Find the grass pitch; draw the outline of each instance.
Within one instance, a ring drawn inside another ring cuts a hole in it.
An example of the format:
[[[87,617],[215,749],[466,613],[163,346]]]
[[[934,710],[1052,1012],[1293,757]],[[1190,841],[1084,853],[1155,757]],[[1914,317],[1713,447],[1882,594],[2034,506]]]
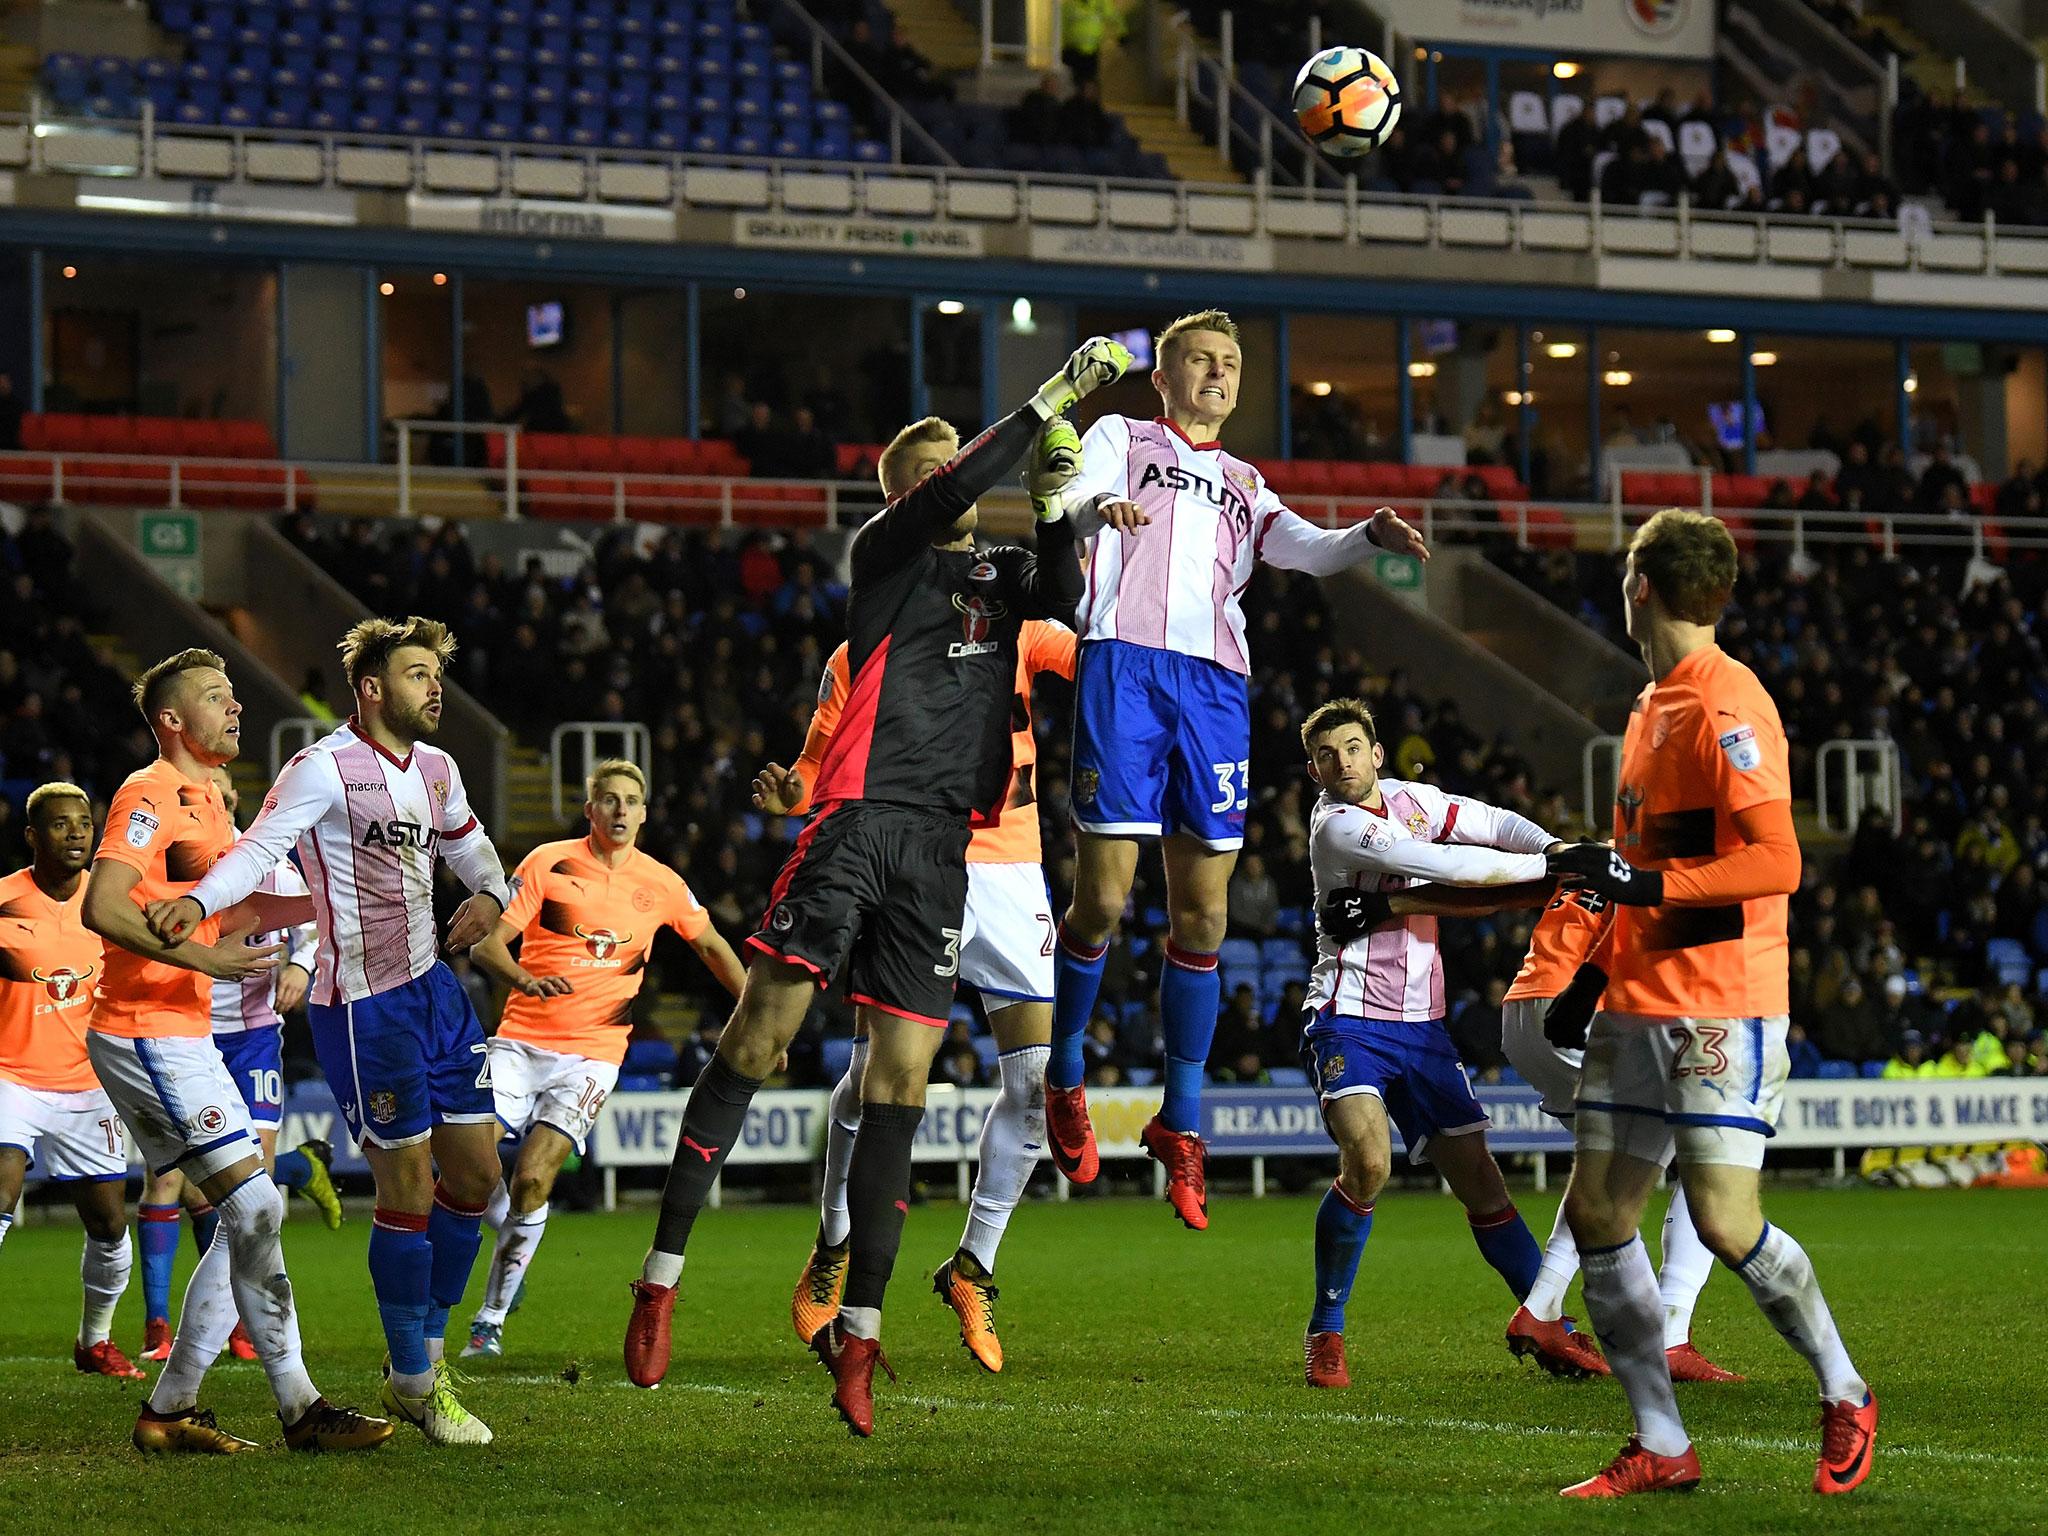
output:
[[[1308,1297],[1313,1198],[1219,1199],[1208,1234],[1187,1234],[1153,1201],[1032,1202],[1017,1214],[999,1273],[1006,1372],[990,1378],[973,1367],[925,1276],[952,1251],[962,1216],[950,1203],[912,1211],[884,1335],[900,1384],[878,1377],[875,1439],[853,1442],[829,1407],[827,1378],[792,1337],[787,1303],[815,1218],[792,1206],[707,1212],[692,1243],[668,1384],[649,1394],[626,1385],[619,1356],[627,1290],[653,1225],[647,1211],[557,1217],[500,1361],[484,1363],[464,1400],[495,1428],[485,1452],[434,1451],[409,1429],[373,1456],[142,1460],[126,1444],[140,1390],[72,1371],[79,1235],[69,1219],[16,1230],[0,1254],[0,1531],[331,1532],[884,1530],[1091,1531],[1701,1532],[2047,1531],[2048,1193],[1775,1192],[1766,1203],[1812,1253],[1849,1344],[1885,1407],[1875,1474],[1854,1496],[1825,1502],[1808,1492],[1816,1441],[1813,1381],[1728,1274],[1716,1274],[1701,1305],[1696,1339],[1749,1384],[1679,1389],[1707,1474],[1698,1494],[1566,1506],[1555,1489],[1600,1467],[1625,1435],[1625,1403],[1613,1382],[1559,1383],[1509,1358],[1500,1337],[1512,1307],[1450,1199],[1415,1193],[1382,1200],[1350,1313],[1352,1391],[1313,1395],[1301,1385],[1300,1342]],[[286,1237],[312,1373],[332,1397],[374,1410],[381,1342],[363,1260],[366,1218],[329,1235],[297,1210]],[[278,1434],[259,1366],[223,1362],[206,1397],[228,1429],[271,1443]],[[116,1338],[132,1348],[142,1329],[139,1280],[122,1304]],[[1541,1238],[1554,1200],[1530,1194],[1521,1207]]]

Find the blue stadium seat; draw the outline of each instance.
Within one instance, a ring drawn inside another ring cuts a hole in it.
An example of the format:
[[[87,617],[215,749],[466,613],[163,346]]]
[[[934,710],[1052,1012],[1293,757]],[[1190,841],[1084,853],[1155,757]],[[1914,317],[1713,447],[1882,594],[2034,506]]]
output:
[[[984,1071],[992,1073],[998,1070],[999,1044],[991,1033],[973,1037],[973,1042],[977,1056]]]
[[[847,1037],[830,1037],[822,1042],[821,1057],[824,1074],[828,1082],[835,1083],[845,1074],[852,1055],[853,1041]]]
[[[1132,1067],[1126,1075],[1126,1082],[1131,1087],[1149,1087],[1158,1084],[1159,1076],[1157,1069],[1148,1067]]]
[[[628,1074],[622,1072],[617,1081],[615,1092],[663,1092],[670,1086],[668,1080],[657,1074],[638,1073]]]
[[[1239,986],[1249,986],[1256,995],[1260,987],[1261,973],[1255,966],[1241,967],[1225,963],[1220,968],[1221,990],[1226,1000],[1234,994]]]
[[[1261,951],[1257,941],[1239,938],[1226,938],[1218,949],[1219,963],[1226,968],[1257,968],[1261,962]]]
[[[1841,1080],[1855,1078],[1858,1074],[1858,1067],[1851,1062],[1832,1060],[1824,1060],[1820,1063],[1816,1076],[1823,1080]]]
[[[646,1037],[629,1040],[622,1064],[622,1071],[662,1073],[674,1073],[678,1063],[678,1051],[667,1039],[659,1037]]]
[[[1273,1086],[1289,1088],[1306,1088],[1310,1086],[1310,1081],[1306,1070],[1300,1067],[1277,1066],[1269,1069],[1268,1078]]]

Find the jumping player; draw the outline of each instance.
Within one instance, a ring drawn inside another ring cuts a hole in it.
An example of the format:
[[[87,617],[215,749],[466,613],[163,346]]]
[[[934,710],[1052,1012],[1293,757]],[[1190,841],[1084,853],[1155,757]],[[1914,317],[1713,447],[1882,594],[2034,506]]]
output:
[[[553,1185],[570,1151],[581,1154],[604,1101],[615,1086],[632,1027],[631,1007],[645,979],[650,948],[659,929],[670,928],[688,942],[726,990],[738,997],[745,970],[680,876],[636,847],[647,816],[646,775],[630,760],[599,762],[586,780],[587,837],[541,844],[529,853],[515,872],[513,904],[471,955],[477,967],[512,989],[488,1052],[497,1118],[517,1147],[515,1171],[494,1193],[485,1220],[497,1233],[483,1304],[474,1317],[463,1357],[503,1355],[502,1329],[546,1228]]]
[[[1549,900],[1533,931],[1526,958],[1506,994],[1502,1015],[1502,1050],[1518,1073],[1542,1094],[1542,1109],[1570,1125],[1582,1066],[1585,1032],[1605,986],[1605,942],[1612,928],[1614,905],[1585,890],[1560,890]],[[1699,1294],[1711,1273],[1713,1257],[1690,1222],[1682,1186],[1674,1190],[1664,1220],[1658,1278],[1664,1313],[1666,1358],[1674,1381],[1724,1383],[1744,1380],[1703,1356],[1691,1343],[1691,1322]],[[1566,1293],[1579,1268],[1577,1250],[1562,1201],[1536,1283],[1510,1321],[1506,1336],[1511,1351],[1550,1363],[1545,1344],[1556,1339],[1566,1324],[1562,1314]]]
[[[373,1448],[391,1436],[392,1425],[327,1403],[307,1376],[280,1237],[285,1201],[267,1171],[242,1098],[211,1038],[211,979],[233,981],[274,969],[278,953],[237,943],[242,934],[299,920],[305,903],[260,896],[165,940],[149,927],[145,906],[181,898],[234,843],[233,825],[207,771],[237,756],[241,710],[219,655],[192,648],[148,668],[134,686],[135,700],[158,741],[159,757],[124,781],[113,800],[86,892],[83,919],[107,943],[86,1043],[93,1069],[153,1173],[175,1167],[198,1184],[219,1214],[219,1226],[189,1280],[172,1351],[135,1426],[132,1443],[145,1452],[237,1453],[255,1446],[222,1430],[196,1401],[205,1373],[225,1346],[239,1314],[264,1365],[291,1448],[311,1451]]]
[[[630,1379],[643,1386],[660,1381],[669,1360],[669,1324],[689,1233],[761,1081],[810,1008],[816,988],[845,967],[871,1043],[862,1081],[862,1123],[849,1166],[849,1267],[842,1308],[810,1343],[835,1380],[834,1404],[855,1434],[870,1435],[881,1306],[907,1210],[912,1144],[922,1118],[926,1081],[951,1003],[966,896],[965,857],[972,823],[995,820],[1012,785],[1011,720],[1021,622],[1070,611],[1082,584],[1074,531],[1057,497],[1078,467],[1079,438],[1058,413],[1126,368],[1129,354],[1110,340],[1091,338],[1036,395],[866,522],[852,540],[848,609],[850,697],[812,790],[817,809],[774,885],[738,1008],[689,1100],[655,1238],[638,1282],[624,1350]],[[976,502],[1029,453],[1026,479],[1037,516],[1037,554],[1011,545],[975,550]],[[920,422],[889,445],[892,460],[934,427]]]
[[[67,1185],[85,1232],[81,1269],[85,1301],[73,1356],[77,1370],[137,1381],[146,1375],[110,1339],[113,1315],[132,1271],[132,1251],[122,1206],[128,1159],[115,1108],[93,1074],[86,1052],[85,1030],[102,961],[102,943],[82,923],[85,871],[92,849],[92,811],[83,789],[55,781],[34,789],[25,803],[30,866],[0,879],[0,1242],[5,1240],[28,1168],[40,1157],[50,1181]]]
[[[457,1400],[442,1357],[448,1311],[461,1300],[480,1242],[481,1217],[501,1175],[484,1032],[458,979],[437,956],[432,893],[436,863],[446,863],[473,893],[453,915],[445,938],[450,952],[462,952],[488,934],[512,901],[502,864],[469,804],[454,760],[423,742],[441,723],[443,674],[455,640],[438,620],[363,619],[338,647],[357,711],[350,721],[298,754],[281,773],[256,821],[188,895],[152,906],[150,922],[164,942],[176,941],[209,914],[244,898],[294,849],[308,875],[320,944],[308,1015],[322,1070],[375,1178],[377,1203],[369,1245],[369,1267],[391,1356],[383,1404],[438,1444],[485,1444],[492,1432]]]
[[[1745,1281],[1766,1317],[1815,1370],[1822,1404],[1822,1441],[1813,1486],[1819,1494],[1847,1493],[1869,1475],[1878,1403],[1848,1356],[1805,1250],[1760,1212],[1760,1168],[1788,1075],[1788,897],[1801,878],[1785,737],[1777,708],[1752,672],[1718,648],[1713,632],[1737,579],[1737,550],[1725,526],[1709,515],[1666,509],[1641,526],[1631,543],[1622,584],[1627,625],[1652,678],[1635,703],[1624,738],[1612,847],[1586,842],[1551,855],[1550,873],[1617,905],[1604,1000],[1590,1028],[1576,1103],[1577,1164],[1565,1205],[1582,1263],[1586,1309],[1629,1399],[1635,1432],[1604,1471],[1563,1491],[1567,1497],[1607,1497],[1696,1486],[1701,1469],[1673,1396],[1658,1285],[1637,1230],[1647,1201],[1674,1149],[1693,1224],[1708,1248]]]
[[[1044,1073],[1051,1034],[1053,918],[1043,868],[1035,783],[1036,742],[1031,713],[1031,680],[1042,671],[1071,679],[1077,645],[1072,630],[1054,620],[1026,620],[1020,635],[1015,697],[1011,711],[1013,782],[997,823],[975,830],[967,851],[968,890],[959,951],[959,978],[977,990],[997,1043],[1000,1095],[983,1124],[966,1230],[956,1252],[934,1274],[934,1290],[959,1317],[963,1345],[986,1371],[1001,1371],[1004,1355],[994,1321],[996,1251],[1045,1144]],[[820,1231],[792,1299],[792,1323],[806,1343],[837,1311],[848,1262],[846,1176],[859,1123],[866,1038],[857,1034],[847,1068],[830,1099]],[[830,658],[802,756],[791,771],[770,763],[755,782],[755,805],[777,814],[802,814],[848,695],[845,647]],[[884,494],[899,495],[942,464],[956,440],[948,433],[914,446],[890,467],[896,482],[884,481]]]
[[[1217,439],[1237,402],[1242,358],[1235,323],[1221,310],[1206,310],[1178,318],[1159,335],[1153,381],[1165,413],[1151,423],[1104,415],[1085,436],[1083,473],[1066,494],[1084,534],[1094,533],[1076,679],[1072,802],[1079,849],[1073,896],[1059,935],[1053,1048],[1047,1075],[1049,1132],[1056,1165],[1076,1184],[1093,1180],[1100,1165],[1083,1092],[1082,1036],[1093,1013],[1108,945],[1130,894],[1142,839],[1161,839],[1169,929],[1160,992],[1165,1038],[1164,1101],[1141,1140],[1167,1171],[1167,1199],[1188,1228],[1207,1226],[1205,1153],[1198,1131],[1202,1077],[1220,1007],[1217,952],[1225,934],[1228,884],[1242,840],[1249,785],[1248,644],[1239,596],[1259,562],[1329,576],[1386,549],[1428,557],[1422,538],[1388,508],[1344,532],[1316,529],[1286,508],[1252,465],[1223,451]],[[1147,515],[1135,525],[1095,534],[1095,516],[1131,502]]]
[[[1311,773],[1322,791],[1310,816],[1310,854],[1318,908],[1318,954],[1310,982],[1303,1059],[1318,1087],[1326,1126],[1340,1150],[1340,1173],[1319,1208],[1315,1241],[1316,1295],[1304,1343],[1305,1371],[1310,1387],[1348,1387],[1343,1314],[1372,1224],[1373,1204],[1391,1169],[1390,1120],[1399,1127],[1411,1160],[1427,1158],[1465,1207],[1478,1249],[1520,1301],[1534,1284],[1541,1254],[1514,1206],[1484,1140],[1487,1118],[1444,1027],[1444,985],[1435,916],[1390,917],[1386,894],[1418,879],[1468,886],[1506,886],[1545,878],[1544,851],[1565,846],[1514,812],[1418,784],[1380,778],[1384,754],[1369,710],[1358,700],[1339,699],[1316,708],[1301,727]]]

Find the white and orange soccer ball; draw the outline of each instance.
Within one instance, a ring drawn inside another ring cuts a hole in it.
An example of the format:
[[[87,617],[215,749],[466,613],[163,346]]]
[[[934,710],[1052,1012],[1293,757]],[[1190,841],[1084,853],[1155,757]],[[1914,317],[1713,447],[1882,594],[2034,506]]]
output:
[[[1343,157],[1361,157],[1378,148],[1398,123],[1402,106],[1401,88],[1391,68],[1375,54],[1355,46],[1327,48],[1308,59],[1295,78],[1292,104],[1303,133],[1327,154]]]

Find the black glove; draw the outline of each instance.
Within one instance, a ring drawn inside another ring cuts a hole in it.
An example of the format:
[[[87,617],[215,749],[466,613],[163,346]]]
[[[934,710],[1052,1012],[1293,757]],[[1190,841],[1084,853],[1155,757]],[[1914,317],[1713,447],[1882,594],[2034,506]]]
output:
[[[1564,991],[1550,1001],[1543,1015],[1544,1036],[1551,1044],[1561,1049],[1584,1049],[1591,1021],[1609,979],[1597,965],[1588,962],[1580,967],[1573,980]]]
[[[1392,919],[1390,899],[1386,894],[1347,887],[1332,891],[1324,900],[1318,911],[1319,926],[1338,945],[1348,944],[1370,930],[1382,926]]]
[[[1547,871],[1568,888],[1586,890],[1620,904],[1639,906],[1660,906],[1664,899],[1664,876],[1658,871],[1639,868],[1629,863],[1618,850],[1604,844],[1585,842],[1570,845],[1546,856]]]

